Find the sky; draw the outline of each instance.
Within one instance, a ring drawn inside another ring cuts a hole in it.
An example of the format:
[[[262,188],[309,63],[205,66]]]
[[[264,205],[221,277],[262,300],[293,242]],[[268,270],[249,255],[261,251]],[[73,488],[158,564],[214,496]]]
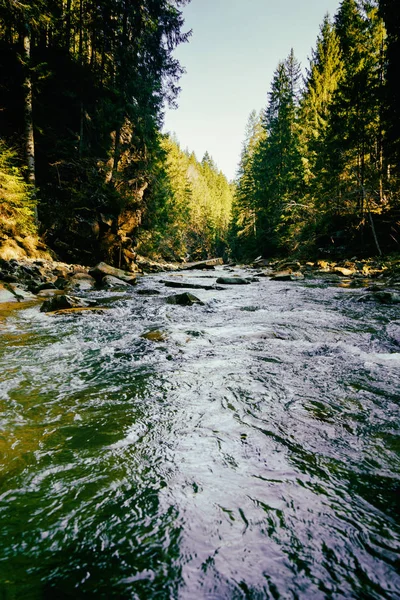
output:
[[[292,46],[304,72],[308,64],[308,59],[315,44],[324,15],[328,12],[333,17],[339,6],[339,0],[192,0],[183,10],[185,21],[184,32],[192,28],[193,32],[188,43],[179,45],[174,54],[186,71],[180,82],[181,92],[178,98],[178,110],[165,110],[164,131],[175,134],[182,148],[194,151],[199,161],[207,150],[228,179],[233,179],[239,162],[248,116],[254,108],[258,112],[266,106],[268,93],[274,72],[279,61],[286,58]]]

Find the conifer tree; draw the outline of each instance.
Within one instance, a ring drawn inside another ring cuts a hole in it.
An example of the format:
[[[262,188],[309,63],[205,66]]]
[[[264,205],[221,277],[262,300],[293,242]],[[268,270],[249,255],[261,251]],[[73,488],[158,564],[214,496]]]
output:
[[[254,255],[257,251],[257,221],[258,217],[256,201],[257,191],[256,168],[255,161],[260,143],[265,137],[265,131],[262,125],[262,115],[253,110],[250,114],[247,122],[244,141],[237,173],[234,197],[231,230],[232,245],[234,245],[233,251],[236,256],[249,256]],[[237,238],[239,243],[235,243],[235,238]]]
[[[255,174],[257,182],[256,200],[258,208],[259,233],[258,235],[260,251],[266,252],[285,247],[288,240],[289,231],[296,217],[296,213],[301,197],[304,180],[303,167],[301,159],[299,134],[297,118],[299,100],[300,68],[292,49],[286,61],[279,63],[273,78],[268,104],[263,116],[263,126],[266,133],[257,150],[255,158]]]

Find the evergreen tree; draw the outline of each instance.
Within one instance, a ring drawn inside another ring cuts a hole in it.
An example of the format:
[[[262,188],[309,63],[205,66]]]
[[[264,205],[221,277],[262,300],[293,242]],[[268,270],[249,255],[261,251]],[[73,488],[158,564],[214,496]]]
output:
[[[21,171],[16,164],[16,158],[15,153],[6,146],[4,142],[0,138],[0,231],[2,239],[9,237],[23,236],[36,234],[35,213],[35,206],[34,191],[32,186],[24,181]]]
[[[289,232],[296,219],[296,213],[303,193],[304,176],[300,150],[300,143],[297,119],[299,100],[300,68],[292,49],[286,61],[279,63],[273,78],[268,105],[263,116],[263,125],[266,135],[259,145],[255,156],[256,200],[258,211],[258,241],[260,251],[264,253],[284,249],[288,241]]]
[[[182,8],[189,0],[144,0],[139,3],[132,0],[106,0],[100,3],[90,0],[41,0],[31,3],[8,0],[0,4],[0,77],[2,84],[0,131],[7,141],[18,148],[21,162],[27,165],[31,182],[35,175],[40,194],[39,217],[47,231],[47,240],[55,244],[59,235],[63,239],[57,250],[63,253],[70,247],[74,253],[63,257],[82,261],[103,258],[116,261],[122,244],[129,251],[135,228],[139,225],[157,168],[160,129],[164,102],[174,103],[182,70],[172,53],[175,47],[189,38],[183,31]],[[109,230],[102,225],[111,219],[113,224]],[[18,144],[21,139],[27,140],[24,146]],[[100,215],[110,215],[105,221]]]
[[[246,125],[245,140],[243,144],[236,180],[232,215],[231,236],[231,242],[233,253],[237,257],[250,256],[255,254],[257,250],[257,207],[256,203],[257,187],[255,161],[260,143],[265,137],[265,131],[262,125],[262,116],[257,114],[254,109],[250,114]],[[239,243],[234,243],[237,237]]]
[[[398,80],[399,76],[400,62],[400,14],[398,0],[380,0],[379,5],[382,16],[384,20],[388,35],[386,61],[386,77],[384,114],[387,133],[387,138],[388,146],[387,151],[390,162],[393,166],[393,174],[397,181],[394,182],[396,194],[394,200],[397,204],[400,203],[398,191],[398,187],[400,179],[400,93]]]

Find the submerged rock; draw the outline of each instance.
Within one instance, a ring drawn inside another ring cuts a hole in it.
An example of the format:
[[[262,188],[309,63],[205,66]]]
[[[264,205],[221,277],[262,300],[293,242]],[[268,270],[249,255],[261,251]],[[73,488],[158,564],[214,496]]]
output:
[[[86,308],[92,306],[97,303],[93,301],[87,301],[80,298],[75,297],[67,295],[57,295],[45,301],[41,307],[40,312],[51,312],[69,309],[82,308]]]
[[[400,294],[395,292],[385,291],[377,291],[379,292],[374,292],[373,295],[374,299],[383,304],[396,304],[400,303]]]
[[[191,305],[196,304],[205,305],[200,299],[193,295],[187,292],[184,293],[167,297],[167,304],[186,306],[193,306]]]
[[[220,277],[216,280],[218,284],[229,285],[249,285],[251,282],[247,279],[240,277]]]
[[[136,292],[137,294],[145,296],[151,296],[158,295],[161,293],[160,291],[156,289],[147,288],[137,289]]]
[[[160,284],[161,283],[168,287],[184,289],[196,289],[215,290],[219,290],[224,289],[215,285],[199,284],[190,283],[186,282],[179,281],[165,280],[160,280]]]
[[[167,336],[166,333],[159,330],[151,330],[142,334],[140,337],[147,340],[155,342],[162,342],[167,340]]]
[[[387,291],[378,291],[365,295],[361,296],[358,300],[358,302],[370,302],[374,301],[383,304],[400,304],[400,294],[395,292]]]

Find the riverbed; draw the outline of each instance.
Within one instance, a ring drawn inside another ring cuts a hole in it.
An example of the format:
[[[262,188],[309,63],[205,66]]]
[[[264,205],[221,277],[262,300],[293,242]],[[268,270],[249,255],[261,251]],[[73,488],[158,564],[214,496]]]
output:
[[[130,292],[89,292],[106,310],[62,315],[41,314],[38,303],[30,303],[0,318],[0,593],[2,599],[108,598],[149,600],[312,599],[400,599],[400,306],[358,301],[365,292],[317,279],[295,282],[271,281],[263,276],[248,285],[224,286],[224,290],[191,290],[204,304],[181,306],[166,304],[166,297],[177,292],[160,282],[161,275],[144,276]],[[225,268],[164,275],[162,279],[212,285]],[[249,271],[237,269],[232,274],[249,277]],[[137,292],[144,289],[160,293],[146,296]]]

